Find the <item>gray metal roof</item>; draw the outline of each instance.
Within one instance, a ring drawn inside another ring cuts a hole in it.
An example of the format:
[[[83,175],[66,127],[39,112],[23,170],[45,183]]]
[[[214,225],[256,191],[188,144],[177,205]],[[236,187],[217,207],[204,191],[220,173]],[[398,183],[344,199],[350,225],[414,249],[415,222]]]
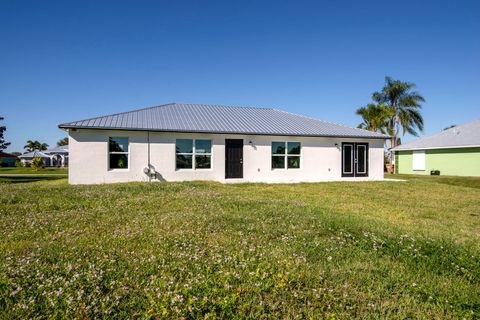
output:
[[[26,153],[23,154],[18,157],[21,158],[34,158],[38,157],[43,158],[49,158],[50,156],[41,151],[37,150],[34,150],[34,151]]]
[[[425,149],[446,148],[467,147],[480,146],[480,119],[479,119],[430,135],[426,136],[405,144],[403,144],[392,149],[393,151],[408,150],[420,150]]]
[[[271,108],[263,108],[228,106],[196,104],[171,103],[163,105],[142,109],[60,124],[59,128],[79,128],[106,129],[179,132],[223,133],[238,134],[265,135],[299,136],[329,136],[378,138],[385,139],[389,136],[303,116]]]

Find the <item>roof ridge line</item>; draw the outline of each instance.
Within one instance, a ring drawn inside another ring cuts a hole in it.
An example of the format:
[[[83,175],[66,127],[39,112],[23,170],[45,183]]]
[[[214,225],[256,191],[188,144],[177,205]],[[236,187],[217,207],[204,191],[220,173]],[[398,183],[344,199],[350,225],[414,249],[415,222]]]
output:
[[[214,104],[194,103],[176,103],[174,104],[183,105],[199,106],[208,107],[215,107],[234,108],[247,108],[251,109],[270,110],[275,110],[275,108],[271,107],[259,107],[251,106],[243,105],[245,106],[237,105],[232,105]]]

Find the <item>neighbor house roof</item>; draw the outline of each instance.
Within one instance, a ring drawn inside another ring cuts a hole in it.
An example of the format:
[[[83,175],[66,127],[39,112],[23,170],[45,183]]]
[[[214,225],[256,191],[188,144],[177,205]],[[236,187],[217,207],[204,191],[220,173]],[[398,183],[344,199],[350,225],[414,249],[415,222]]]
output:
[[[14,155],[9,153],[1,152],[0,150],[0,158],[16,158],[18,157]]]
[[[196,104],[172,103],[158,106],[71,122],[60,124],[59,127],[67,129],[76,128],[132,130],[174,132],[190,132],[265,135],[300,136],[331,136],[377,138],[386,139],[388,136],[377,133],[320,120],[271,108],[263,108],[228,106]]]
[[[437,133],[417,139],[408,143],[400,145],[392,149],[393,151],[410,150],[435,149],[448,148],[475,147],[480,146],[480,119],[479,119],[447,129]]]
[[[18,157],[23,158],[27,158],[42,157],[46,158],[51,156],[51,154],[68,153],[68,145],[64,145],[66,146],[58,146],[45,150],[42,151],[36,150],[32,152],[25,153]]]
[[[41,151],[37,150],[33,150],[35,151],[25,153],[19,156],[19,158],[34,158],[38,157],[43,158],[50,158],[50,156]]]

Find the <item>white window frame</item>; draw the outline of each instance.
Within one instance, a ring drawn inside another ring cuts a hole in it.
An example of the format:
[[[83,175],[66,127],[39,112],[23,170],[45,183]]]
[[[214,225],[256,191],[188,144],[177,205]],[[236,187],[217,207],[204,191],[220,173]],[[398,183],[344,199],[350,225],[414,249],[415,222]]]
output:
[[[425,171],[426,163],[425,150],[414,150],[412,153],[412,171]]]
[[[303,166],[302,161],[302,143],[299,141],[286,141],[274,140],[276,141],[271,141],[270,147],[271,153],[270,160],[271,164],[270,166],[272,171],[283,170],[301,170]],[[288,168],[288,143],[299,143],[300,145],[300,153],[298,154],[290,154],[290,156],[299,157],[299,168]],[[274,143],[284,143],[285,149],[285,153],[283,154],[274,154],[272,148],[272,144]],[[282,157],[284,157],[284,168],[273,168],[273,162],[272,160],[273,156]]]
[[[197,170],[204,171],[213,170],[213,143],[212,139],[204,139],[182,138],[178,138],[176,139],[175,140],[175,155],[174,159],[175,163],[175,169],[178,171],[193,171]],[[192,153],[177,153],[176,150],[177,140],[192,140]],[[192,168],[177,168],[177,155],[191,155],[192,157]],[[211,148],[210,153],[197,153],[196,150],[196,142],[197,140],[201,140],[210,141]],[[210,156],[210,168],[196,168],[196,157],[197,155],[208,156]]]
[[[108,167],[107,165],[108,171],[129,171],[130,167],[130,141],[128,136],[109,136],[107,141]],[[123,138],[127,139],[127,145],[128,151],[126,152],[115,152],[117,151],[111,152],[110,149],[110,138]],[[127,156],[127,167],[125,168],[111,168],[110,165],[110,155],[112,154],[126,154]]]

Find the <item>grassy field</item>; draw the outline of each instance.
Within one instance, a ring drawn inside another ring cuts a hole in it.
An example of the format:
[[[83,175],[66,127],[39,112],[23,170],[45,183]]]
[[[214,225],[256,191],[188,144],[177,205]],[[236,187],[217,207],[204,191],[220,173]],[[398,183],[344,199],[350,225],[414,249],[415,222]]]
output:
[[[455,186],[460,186],[474,188],[480,188],[480,177],[464,177],[442,176],[432,176],[410,175],[391,175],[392,178],[407,179],[411,181],[426,181]]]
[[[206,182],[174,183],[138,183],[94,186],[70,186],[63,180],[18,184],[0,184],[0,318],[215,318],[468,318],[479,318],[480,311],[480,179],[404,177],[407,182],[367,182],[278,185],[248,184],[225,185]]]
[[[38,170],[34,170],[29,167],[0,167],[0,183],[21,183],[43,181],[63,179],[67,177],[68,172],[68,168],[43,168]]]

